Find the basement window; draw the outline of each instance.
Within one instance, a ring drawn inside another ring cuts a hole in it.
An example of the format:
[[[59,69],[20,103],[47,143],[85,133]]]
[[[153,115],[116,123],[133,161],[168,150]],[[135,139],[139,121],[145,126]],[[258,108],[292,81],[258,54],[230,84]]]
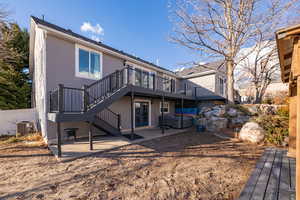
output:
[[[164,102],[164,105],[161,101],[160,104],[160,112],[162,113],[163,110],[164,112],[165,113],[169,113],[169,102]]]

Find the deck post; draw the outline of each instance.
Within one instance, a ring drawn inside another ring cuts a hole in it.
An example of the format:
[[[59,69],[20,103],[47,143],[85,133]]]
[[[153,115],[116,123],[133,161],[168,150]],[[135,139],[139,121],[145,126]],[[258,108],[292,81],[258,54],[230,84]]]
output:
[[[64,85],[62,84],[58,84],[58,111],[59,113],[63,112],[64,108],[64,101],[63,97],[64,99],[63,91]]]
[[[87,111],[88,99],[87,89],[87,85],[83,85],[82,87],[83,93],[82,97],[83,99],[82,98],[83,106],[83,112],[86,112]]]
[[[153,73],[152,75],[153,77],[153,89],[155,92],[156,88],[156,77]]]
[[[118,70],[116,70],[116,88],[115,89],[121,88],[120,87],[120,79],[119,81],[120,77],[120,71]]]
[[[164,134],[165,130],[164,129],[165,124],[164,121],[164,93],[162,96],[162,101],[161,105],[162,103],[161,108],[161,124],[162,126],[161,125],[162,130],[162,134]]]
[[[134,129],[134,93],[135,92],[131,91],[131,139],[133,139]]]
[[[93,150],[93,138],[92,129],[91,122],[89,122],[89,149],[92,150]]]
[[[118,118],[118,130],[121,131],[121,115],[119,114],[117,114]]]
[[[57,122],[57,155],[60,159],[61,155],[61,123],[59,122]]]
[[[127,85],[131,84],[130,83],[130,76],[129,78],[130,74],[130,70],[129,72],[130,69],[128,65],[126,69],[127,69]]]
[[[181,129],[183,129],[183,108],[184,102],[183,98],[181,98]]]

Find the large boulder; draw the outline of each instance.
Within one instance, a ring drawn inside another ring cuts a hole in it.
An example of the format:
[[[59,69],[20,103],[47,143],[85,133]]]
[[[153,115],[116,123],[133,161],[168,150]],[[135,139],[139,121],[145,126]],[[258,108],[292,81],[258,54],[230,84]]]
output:
[[[217,117],[212,117],[207,121],[206,128],[207,130],[211,132],[218,131],[220,131],[222,129],[227,128],[228,120],[227,118]]]
[[[233,108],[229,108],[229,111],[228,109],[227,114],[231,117],[236,117],[238,115],[238,111],[237,110]]]
[[[253,143],[259,143],[262,141],[263,141],[265,135],[265,131],[260,127],[258,123],[254,122],[247,122],[246,125],[245,123],[239,133],[239,139]]]
[[[224,115],[225,113],[225,107],[223,106],[215,106],[211,108],[212,109],[208,111],[203,113],[206,118],[209,118],[214,116],[215,117],[220,117]]]
[[[239,115],[235,117],[229,119],[229,127],[233,128],[238,127],[242,127],[243,124],[249,121],[250,117],[246,115]]]
[[[261,104],[259,108],[259,109],[262,114],[271,115],[275,114],[277,109],[277,107],[273,105]]]
[[[246,106],[246,107],[251,114],[254,115],[258,114],[259,110],[259,105],[257,104],[250,104]]]

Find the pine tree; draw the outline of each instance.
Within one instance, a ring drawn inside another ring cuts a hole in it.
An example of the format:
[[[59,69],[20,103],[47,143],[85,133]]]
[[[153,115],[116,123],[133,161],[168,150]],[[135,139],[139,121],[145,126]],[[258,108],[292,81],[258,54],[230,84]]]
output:
[[[0,109],[12,109],[25,108],[30,107],[31,83],[29,76],[28,70],[29,56],[29,35],[26,29],[21,29],[17,24],[13,23],[9,24],[5,23],[1,25],[0,32]]]

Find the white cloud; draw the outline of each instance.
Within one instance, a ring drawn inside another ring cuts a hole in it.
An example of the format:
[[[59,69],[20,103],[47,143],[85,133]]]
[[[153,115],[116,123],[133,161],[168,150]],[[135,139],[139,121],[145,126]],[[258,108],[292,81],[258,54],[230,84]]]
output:
[[[88,32],[98,35],[104,35],[104,29],[99,25],[101,24],[97,24],[94,26],[89,22],[85,22],[81,25],[80,30],[83,32]]]
[[[96,41],[99,42],[101,41],[100,37],[96,36],[97,35],[93,35],[92,34],[91,39]]]

